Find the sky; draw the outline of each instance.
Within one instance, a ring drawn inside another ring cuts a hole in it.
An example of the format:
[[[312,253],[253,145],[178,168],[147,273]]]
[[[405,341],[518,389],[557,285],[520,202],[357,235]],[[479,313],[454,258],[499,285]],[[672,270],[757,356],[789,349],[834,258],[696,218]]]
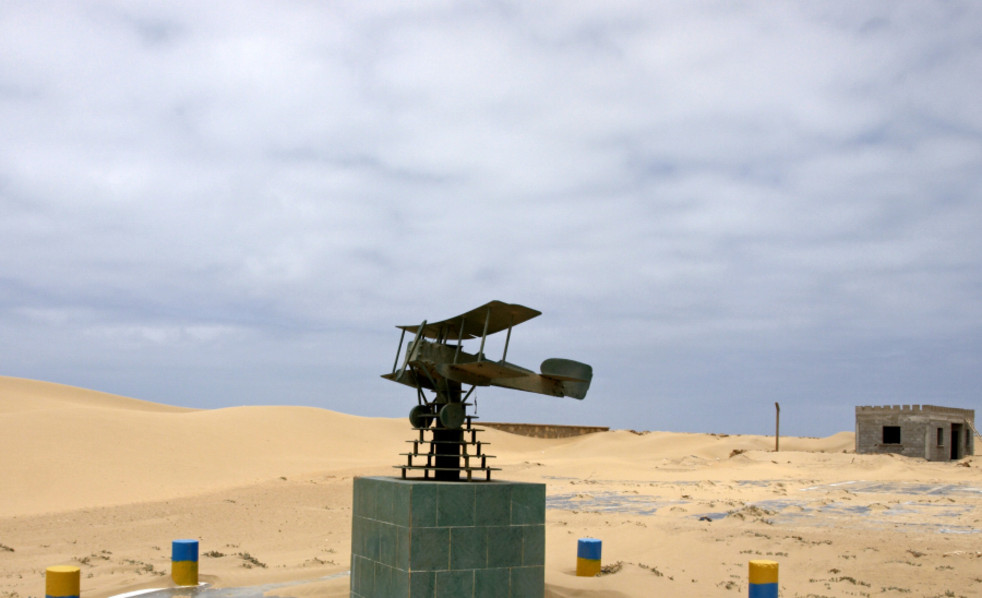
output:
[[[532,369],[551,356],[591,363],[594,382],[583,402],[495,388],[477,389],[477,416],[487,421],[596,425],[622,429],[772,435],[779,401],[782,435],[824,436],[853,428],[856,405],[925,404],[982,409],[982,4],[971,1],[762,2],[576,1],[398,2],[3,1],[0,14],[0,375],[54,381],[169,404],[208,408],[248,405],[305,405],[371,417],[403,417],[416,402],[414,390],[379,377],[393,368],[400,326],[449,318],[497,298],[544,312],[513,330],[507,359]],[[503,339],[488,338],[490,356]]]

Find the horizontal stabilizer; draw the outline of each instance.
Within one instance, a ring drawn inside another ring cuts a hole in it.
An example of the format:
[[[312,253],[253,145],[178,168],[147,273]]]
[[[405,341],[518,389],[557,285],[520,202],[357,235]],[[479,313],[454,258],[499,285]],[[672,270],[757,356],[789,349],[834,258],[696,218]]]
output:
[[[550,358],[541,363],[540,370],[543,376],[561,381],[564,395],[572,398],[581,399],[585,398],[592,379],[592,367],[587,364],[568,359]]]

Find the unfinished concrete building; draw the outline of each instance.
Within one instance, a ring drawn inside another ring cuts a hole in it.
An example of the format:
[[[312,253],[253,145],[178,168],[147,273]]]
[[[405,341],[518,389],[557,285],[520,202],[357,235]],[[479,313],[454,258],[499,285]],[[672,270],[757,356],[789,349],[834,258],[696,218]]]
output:
[[[896,405],[892,406],[856,406],[856,452],[866,454],[893,453],[935,461],[957,460],[974,454],[974,410],[924,405]]]

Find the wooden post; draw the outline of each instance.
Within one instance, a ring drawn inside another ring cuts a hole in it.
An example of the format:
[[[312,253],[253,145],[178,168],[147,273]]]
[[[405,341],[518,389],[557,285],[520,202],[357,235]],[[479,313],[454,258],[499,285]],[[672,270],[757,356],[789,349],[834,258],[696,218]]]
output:
[[[779,452],[780,431],[780,406],[778,402],[775,402],[776,414],[775,444],[775,452]]]

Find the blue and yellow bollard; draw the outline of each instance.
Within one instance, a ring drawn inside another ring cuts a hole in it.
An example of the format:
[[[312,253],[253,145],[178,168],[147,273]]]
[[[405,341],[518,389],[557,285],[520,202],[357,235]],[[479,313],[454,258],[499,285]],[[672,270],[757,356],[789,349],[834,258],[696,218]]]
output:
[[[749,598],[778,598],[778,562],[767,560],[754,560],[749,562]]]
[[[578,542],[576,576],[595,576],[601,572],[601,559],[602,543],[600,539],[586,538],[581,538]]]
[[[175,584],[182,586],[194,586],[198,585],[198,552],[199,544],[197,540],[184,539],[172,541],[172,578]]]
[[[45,594],[46,598],[79,598],[80,592],[80,568],[72,566],[52,566],[46,568],[45,585]]]

